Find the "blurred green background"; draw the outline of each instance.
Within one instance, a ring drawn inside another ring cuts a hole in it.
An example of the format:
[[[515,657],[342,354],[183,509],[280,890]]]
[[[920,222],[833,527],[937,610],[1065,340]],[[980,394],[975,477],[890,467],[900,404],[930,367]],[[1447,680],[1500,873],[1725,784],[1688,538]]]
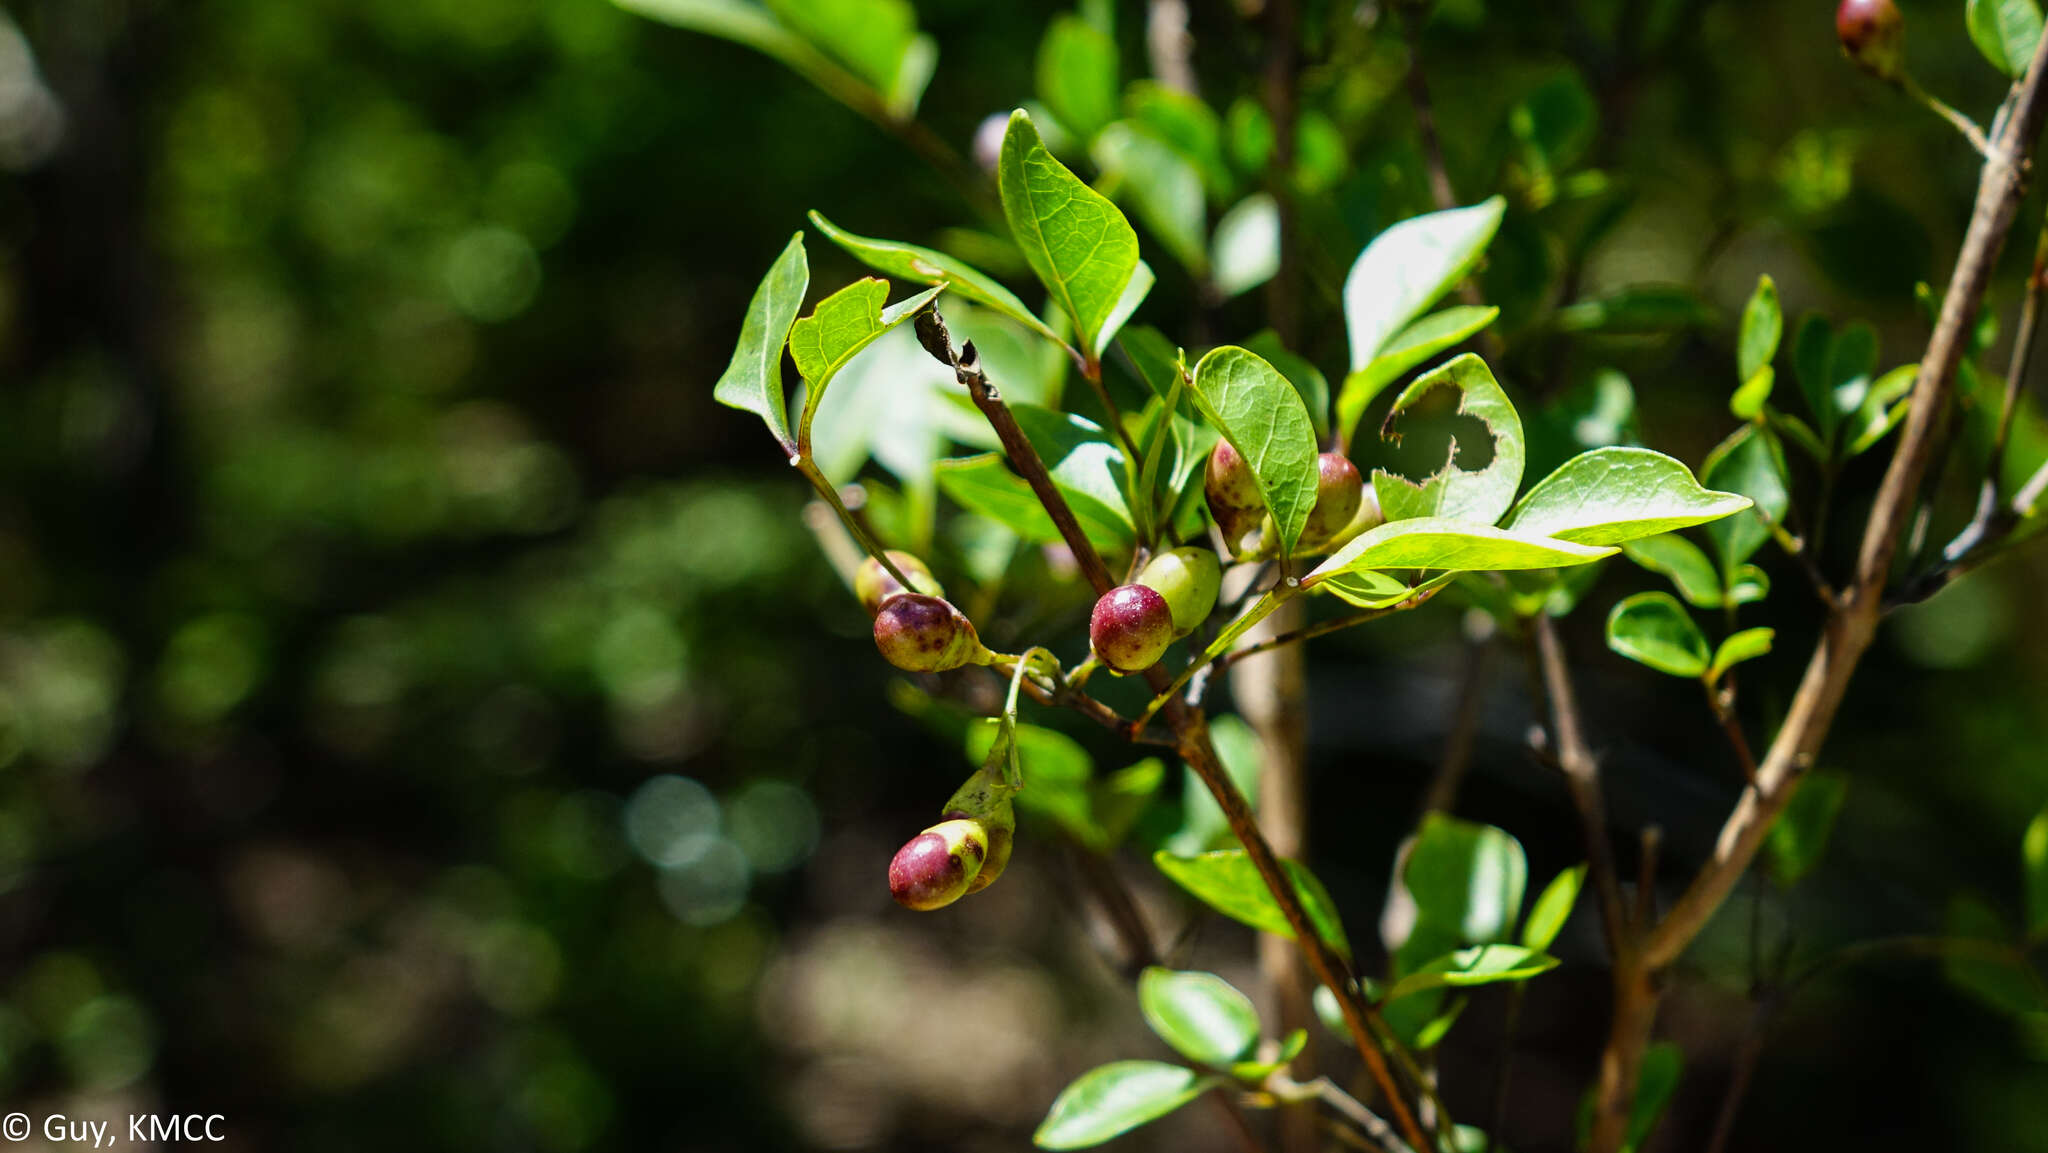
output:
[[[859,233],[930,243],[974,212],[908,149],[758,54],[582,0],[8,0],[0,56],[0,1103],[34,1113],[222,1112],[235,1149],[1018,1150],[1060,1085],[1095,1061],[1154,1052],[1092,916],[1076,912],[1074,854],[1027,828],[1006,883],[944,915],[914,916],[886,900],[884,863],[968,768],[957,750],[896,709],[861,615],[802,524],[803,488],[753,419],[711,401],[757,277],[813,207]],[[1945,279],[1978,170],[1958,136],[1839,59],[1826,2],[1445,2],[1422,40],[1453,182],[1474,195],[1517,182],[1509,119],[1521,100],[1561,77],[1593,102],[1585,161],[1633,192],[1560,304],[1636,283],[1688,284],[1711,311],[1683,331],[1579,353],[1553,341],[1523,356],[1627,373],[1644,441],[1695,463],[1726,430],[1733,320],[1759,272],[1775,276],[1788,307],[1876,322],[1886,365],[1914,359],[1925,331],[1912,286]],[[2015,911],[2019,831],[2048,792],[2048,603],[2040,554],[1998,566],[1895,620],[1862,672],[1823,763],[1855,778],[1830,857],[1811,881],[1760,906],[1766,937],[1810,954],[1854,938],[1935,931],[1959,891]],[[2048,1040],[1945,986],[1926,962],[1885,962],[1821,983],[1788,1008],[1759,1073],[1736,1148],[2048,1148]],[[1314,862],[1357,927],[1374,923],[1391,861],[1450,728],[1461,610],[1445,603],[1312,649]],[[1570,632],[1619,830],[1663,824],[1667,886],[1706,851],[1740,781],[1695,693],[1605,653],[1598,620],[1642,574],[1612,573]],[[1333,280],[1375,231],[1428,205],[1400,78],[1406,51],[1394,37],[1307,84],[1340,127],[1310,264],[1310,317],[1334,317]],[[1508,1135],[1522,1150],[1565,1149],[1605,1024],[1606,988],[1591,920],[1575,920],[1524,1019]],[[941,48],[921,119],[965,154],[980,120],[1031,94],[1034,47],[1056,5],[920,0],[917,17]],[[1544,878],[1579,854],[1563,789],[1522,750],[1531,715],[1511,653],[1495,663],[1461,813],[1514,831]],[[1689,1061],[1660,1149],[1703,1144],[1742,1019],[1748,903],[1737,902],[1695,950],[1663,1019]],[[1964,36],[1960,3],[1903,3],[1924,84],[1983,116],[2004,90]],[[1193,916],[1134,854],[1120,865],[1179,958],[1252,983],[1248,934]],[[1248,90],[1256,46],[1232,6],[1194,3],[1195,62],[1214,103]],[[1503,1002],[1482,995],[1443,1057],[1453,1105],[1482,1114]],[[1785,595],[1759,618],[1781,628],[1780,658],[1745,675],[1769,715],[1789,693],[1811,620]],[[1991,302],[2009,327],[2041,199],[2027,204]],[[1175,310],[1192,288],[1154,254],[1163,284],[1139,318],[1192,340]],[[1211,1148],[1207,1115],[1192,1110],[1129,1148]],[[1492,264],[1557,262],[1511,212]],[[843,253],[813,241],[814,285],[831,289],[857,274]],[[1313,322],[1301,352],[1339,369],[1342,325]],[[1218,312],[1216,340],[1262,326],[1256,293]],[[1372,3],[1309,6],[1310,22],[1372,28]],[[1121,5],[1127,70],[1142,69],[1142,5]],[[1854,517],[1886,454],[1875,452],[1842,482]],[[1943,516],[1967,514],[1967,477],[1956,477]],[[1107,769],[1137,755],[1098,745]]]

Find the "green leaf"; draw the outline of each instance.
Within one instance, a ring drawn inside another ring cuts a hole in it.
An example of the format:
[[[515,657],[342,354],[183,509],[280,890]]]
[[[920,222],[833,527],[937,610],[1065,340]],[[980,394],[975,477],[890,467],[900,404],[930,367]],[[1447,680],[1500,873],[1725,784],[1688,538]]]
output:
[[[1823,444],[1832,444],[1839,413],[1834,405],[1832,370],[1834,336],[1828,322],[1818,315],[1808,314],[1802,320],[1795,336],[1793,353],[1795,376]]]
[[[1768,574],[1753,564],[1743,564],[1731,575],[1726,594],[1727,602],[1735,606],[1760,601],[1768,596],[1771,586]]]
[[[1279,534],[1282,554],[1293,550],[1316,500],[1318,469],[1314,425],[1296,388],[1271,364],[1243,348],[1225,346],[1209,351],[1194,370],[1192,398],[1204,417],[1235,447],[1252,469]]]
[[[2008,76],[2017,79],[2023,74],[2033,55],[2043,27],[2043,15],[2035,0],[1968,0],[1965,16],[1969,35],[1981,53],[1992,66]]]
[[[756,289],[743,322],[741,336],[731,361],[714,387],[714,399],[727,406],[758,414],[784,446],[793,444],[787,428],[781,368],[781,357],[808,285],[809,273],[801,232],[794,235]]]
[[[1607,641],[1609,648],[1618,654],[1674,676],[1699,677],[1706,673],[1711,659],[1707,641],[1684,607],[1667,592],[1645,592],[1628,597],[1616,604],[1607,621]]]
[[[1661,1042],[1650,1045],[1644,1054],[1639,1072],[1636,1096],[1631,1108],[1628,1131],[1620,1153],[1638,1153],[1650,1137],[1673,1095],[1682,1073],[1683,1060],[1681,1051],[1675,1043]]]
[[[1262,1082],[1274,1072],[1287,1066],[1306,1048],[1307,1030],[1297,1028],[1281,1041],[1276,1053],[1270,1060],[1252,1060],[1236,1062],[1230,1068],[1231,1075],[1239,1081],[1255,1084]],[[1317,993],[1326,992],[1325,987],[1318,985]]]
[[[1425,817],[1406,853],[1401,882],[1416,908],[1416,927],[1400,950],[1406,955],[1408,942],[1442,938],[1454,945],[1491,944],[1507,941],[1519,914],[1527,879],[1526,859],[1520,843],[1504,830],[1435,813]]]
[[[1122,328],[1148,295],[1155,283],[1155,273],[1145,261],[1139,259],[1124,290],[1111,310],[1101,329],[1087,347],[1089,355],[1098,360],[1109,343]]]
[[[1902,421],[1909,411],[1912,388],[1917,378],[1918,367],[1916,363],[1896,367],[1870,384],[1856,410],[1848,419],[1844,452],[1848,457],[1861,454],[1882,440]]]
[[[1512,404],[1482,359],[1467,353],[1422,376],[1402,392],[1388,414],[1385,429],[1392,430],[1398,418],[1438,387],[1451,387],[1460,393],[1459,413],[1477,418],[1487,427],[1493,439],[1493,459],[1483,468],[1473,471],[1458,468],[1456,441],[1442,469],[1419,484],[1380,468],[1373,471],[1372,484],[1388,522],[1417,517],[1441,517],[1488,525],[1495,524],[1513,503],[1522,478],[1526,453],[1521,421]]]
[[[1123,452],[1106,431],[1084,418],[1036,406],[1022,404],[1010,406],[1018,424],[1043,461],[1056,489],[1065,497],[1090,541],[1108,552],[1127,548],[1135,541],[1135,523],[1123,489],[1125,462]]]
[[[939,461],[935,467],[938,488],[963,508],[996,521],[1032,543],[1047,544],[1061,542],[1062,535],[1026,481],[1011,472],[1000,453],[987,453],[976,456]]]
[[[1116,43],[1105,33],[1077,15],[1062,12],[1052,19],[1040,44],[1036,60],[1036,82],[1039,99],[1056,119],[1081,142],[1088,142],[1116,116],[1118,105],[1118,64]]]
[[[927,285],[945,285],[954,295],[991,308],[1054,341],[1060,338],[1015,295],[987,275],[948,255],[911,244],[860,236],[840,229],[815,210],[809,213],[809,220],[832,241],[871,268],[888,275]]]
[[[1221,978],[1205,972],[1179,972],[1156,966],[1145,968],[1138,982],[1139,1005],[1148,1024],[1159,1037],[1192,1062],[1213,1067],[1227,1067],[1248,1055],[1259,1040],[1260,1024],[1258,1013],[1247,997]]]
[[[783,26],[843,63],[846,68],[881,95],[893,116],[905,117],[915,110],[936,59],[936,45],[917,31],[915,10],[907,0],[766,0],[766,4]]]
[[[1362,534],[1328,557],[1301,582],[1312,589],[1341,574],[1398,569],[1438,570],[1447,572],[1549,569],[1588,563],[1616,553],[1616,548],[1584,545],[1476,524],[1439,518],[1417,518],[1385,524]]]
[[[1527,948],[1539,952],[1547,951],[1560,933],[1574,906],[1589,868],[1582,863],[1559,873],[1535,899],[1521,932],[1521,944]]]
[[[1798,418],[1783,412],[1766,403],[1762,414],[1765,422],[1771,430],[1793,442],[1814,461],[1825,464],[1832,459],[1831,451],[1816,431]]]
[[[1738,340],[1738,379],[1746,382],[1752,380],[1762,370],[1770,365],[1776,353],[1782,333],[1782,314],[1775,282],[1767,275],[1762,275],[1743,312]]]
[[[1080,1149],[1098,1145],[1130,1130],[1169,1114],[1224,1081],[1215,1077],[1206,1077],[1189,1068],[1160,1062],[1128,1060],[1102,1065],[1082,1075],[1061,1092],[1032,1138],[1037,1147],[1050,1150]]]
[[[1768,865],[1773,879],[1780,887],[1788,888],[1808,874],[1821,858],[1848,790],[1848,779],[1841,774],[1812,770],[1800,783],[1769,833],[1765,845]]]
[[[1344,381],[1338,402],[1339,443],[1348,447],[1366,408],[1379,393],[1410,370],[1476,335],[1494,321],[1500,311],[1495,307],[1457,306],[1449,307],[1413,322],[1391,338],[1366,367],[1350,374]]]
[[[1177,856],[1189,857],[1202,853],[1218,843],[1233,843],[1225,814],[1191,768],[1187,768],[1184,777],[1182,825],[1167,842],[1167,848]],[[1257,798],[1263,755],[1259,737],[1247,722],[1233,714],[1221,714],[1210,721],[1210,736],[1225,773],[1247,798]]]
[[[885,306],[890,282],[875,278],[863,278],[820,301],[809,315],[797,320],[789,331],[790,354],[807,387],[798,440],[805,443],[818,406],[835,374],[861,350],[927,305],[943,291],[943,287],[932,287],[895,305]]]
[[[1327,433],[1330,408],[1330,394],[1327,378],[1312,362],[1285,349],[1276,332],[1266,328],[1245,341],[1242,347],[1268,362],[1294,386],[1309,414],[1318,442]]]
[[[1412,586],[1405,581],[1371,570],[1335,573],[1316,582],[1311,590],[1317,593],[1331,595],[1363,609],[1386,608],[1415,596],[1425,589],[1455,578],[1455,573],[1434,578],[1420,586]]]
[[[1438,987],[1465,987],[1504,982],[1523,981],[1557,966],[1559,960],[1538,950],[1515,945],[1491,944],[1469,947],[1435,959],[1396,982],[1383,998],[1390,1001]]]
[[[1252,863],[1241,849],[1207,852],[1191,857],[1179,857],[1162,850],[1154,854],[1155,865],[1170,879],[1215,910],[1256,929],[1292,940],[1293,931]],[[1305,867],[1290,859],[1281,862],[1294,884],[1296,893],[1319,937],[1348,960],[1351,950],[1340,920],[1324,887]]]
[[[1720,578],[1713,564],[1701,549],[1689,540],[1676,534],[1663,534],[1624,543],[1621,549],[1627,557],[1643,568],[1670,578],[1680,594],[1692,605],[1704,608],[1720,607],[1724,602]]]
[[[1746,380],[1732,395],[1729,406],[1731,414],[1742,420],[1754,420],[1768,401],[1775,385],[1775,370],[1767,363]]]
[[[1725,638],[1717,648],[1707,675],[1709,682],[1717,682],[1734,664],[1764,656],[1770,651],[1774,637],[1774,629],[1760,627],[1741,630]]]
[[[1714,320],[1714,314],[1691,289],[1676,285],[1638,285],[1624,288],[1602,298],[1577,302],[1555,313],[1554,324],[1560,332],[1595,332],[1607,335],[1651,335],[1707,325]]]
[[[1782,460],[1769,436],[1751,425],[1741,427],[1710,454],[1700,472],[1702,482],[1713,489],[1733,492],[1751,498],[1753,508],[1707,526],[1705,532],[1719,556],[1725,585],[1730,574],[1770,538],[1770,530],[1759,514],[1768,515],[1773,521],[1783,519],[1789,500]]]
[[[1198,97],[1151,80],[1135,80],[1125,87],[1124,100],[1126,115],[1172,146],[1184,158],[1196,166],[1211,197],[1220,202],[1228,199],[1234,182],[1223,155],[1222,125],[1216,111]]]
[[[1534,486],[1510,514],[1504,525],[1516,531],[1594,545],[1611,545],[1697,525],[1728,516],[1751,506],[1747,497],[1703,489],[1682,462],[1645,448],[1609,447],[1581,453]]]
[[[1419,215],[1390,227],[1374,239],[1355,260],[1344,283],[1343,300],[1353,371],[1367,368],[1391,338],[1472,271],[1499,227],[1506,202],[1498,195],[1474,206]]]
[[[1247,197],[1225,213],[1217,223],[1211,242],[1211,281],[1221,297],[1228,299],[1266,282],[1278,272],[1280,261],[1280,220],[1277,202],[1267,193],[1256,193]]]
[[[2029,824],[2022,839],[2022,857],[2027,916],[2026,929],[2029,936],[2038,936],[2048,931],[2048,808],[2044,808]]]
[[[1119,313],[1127,317],[1135,302],[1126,307],[1127,293],[1134,289],[1140,264],[1136,234],[1116,206],[1077,177],[1046,150],[1027,113],[1020,110],[1012,113],[999,161],[999,188],[1005,216],[1025,258],[1060,308],[1073,320],[1080,345],[1094,357],[1114,331]]]
[[[1130,121],[1118,121],[1105,126],[1095,137],[1090,154],[1103,175],[1102,187],[1115,198],[1130,204],[1152,235],[1198,280],[1209,274],[1205,193],[1197,169],[1169,145]]]

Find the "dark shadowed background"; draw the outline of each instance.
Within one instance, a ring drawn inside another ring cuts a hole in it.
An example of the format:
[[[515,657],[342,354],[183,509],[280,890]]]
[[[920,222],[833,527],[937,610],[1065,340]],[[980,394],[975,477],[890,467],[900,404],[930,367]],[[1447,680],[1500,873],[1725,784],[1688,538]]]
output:
[[[803,524],[804,488],[754,419],[712,402],[755,282],[812,207],[860,233],[934,243],[975,215],[916,154],[761,55],[585,0],[7,0],[0,53],[0,1104],[34,1114],[223,1113],[233,1149],[1019,1150],[1063,1083],[1101,1059],[1162,1055],[1105,952],[1114,941],[1078,892],[1080,859],[1027,823],[1006,882],[944,914],[912,915],[887,900],[884,863],[970,767],[956,745],[902,710],[859,611]],[[1775,277],[1787,308],[1874,322],[1886,367],[1916,359],[1926,328],[1913,286],[1946,279],[1978,170],[1959,136],[1840,59],[1826,2],[1445,2],[1422,40],[1453,184],[1477,197],[1510,180],[1510,115],[1533,91],[1584,93],[1590,111],[1579,166],[1632,188],[1620,220],[1587,256],[1570,300],[1646,283],[1684,285],[1704,308],[1668,332],[1588,347],[1540,341],[1499,367],[1527,413],[1563,380],[1614,369],[1633,381],[1641,440],[1694,463],[1727,431],[1733,323],[1759,272]],[[1827,860],[1791,893],[1734,900],[1682,970],[1662,1026],[1688,1058],[1658,1149],[1701,1147],[1745,1016],[1752,913],[1767,947],[1813,957],[1853,939],[1939,931],[1958,893],[2018,916],[2020,831],[2048,794],[2048,554],[2036,549],[1893,619],[1858,678],[1822,763],[1854,778]],[[1746,1149],[2048,1149],[2048,1036],[1951,988],[1927,960],[1883,960],[1813,983],[1779,1017],[1734,1145]],[[1312,647],[1312,859],[1363,942],[1450,725],[1463,609],[1452,600]],[[1741,779],[1695,689],[1607,654],[1598,631],[1607,604],[1652,580],[1614,568],[1569,632],[1618,830],[1662,824],[1668,885],[1707,851]],[[1309,84],[1342,114],[1309,270],[1311,317],[1331,318],[1342,269],[1377,230],[1427,206],[1395,39]],[[1522,1021],[1507,1137],[1522,1151],[1566,1149],[1605,1026],[1607,992],[1593,918],[1578,917]],[[941,55],[921,119],[963,153],[982,119],[1031,95],[1037,37],[1057,5],[919,0]],[[1496,653],[1461,813],[1516,833],[1539,880],[1578,860],[1578,835],[1560,782],[1530,759],[1520,656]],[[1190,908],[1133,851],[1117,863],[1173,957],[1255,985],[1249,933]],[[2004,89],[1964,36],[1960,1],[1903,3],[1925,85],[1986,116]],[[1506,994],[1480,994],[1443,1056],[1455,1111],[1483,1115]],[[1776,715],[1811,635],[1798,572],[1773,554],[1780,655],[1746,668],[1745,693]],[[1231,5],[1194,2],[1197,73],[1220,94],[1245,88],[1256,47]],[[2026,205],[1990,301],[2009,331],[2041,204]],[[1189,284],[1143,237],[1162,284],[1139,317],[1184,339]],[[1511,209],[1488,278],[1560,259]],[[1212,1148],[1214,1115],[1193,1109],[1126,1148]],[[1212,312],[1213,340],[1264,325],[1256,292]],[[1883,451],[1848,472],[1838,527],[1858,523]],[[1337,372],[1345,346],[1339,323],[1311,323],[1301,351]],[[814,236],[814,292],[850,281],[857,266]],[[1142,5],[1120,5],[1127,71],[1143,69]],[[1107,772],[1139,756],[1076,728]],[[1079,652],[1079,611],[1053,612],[1061,652]],[[1502,298],[1504,325],[1553,303]],[[1942,523],[1965,516],[1970,494],[1954,481]]]

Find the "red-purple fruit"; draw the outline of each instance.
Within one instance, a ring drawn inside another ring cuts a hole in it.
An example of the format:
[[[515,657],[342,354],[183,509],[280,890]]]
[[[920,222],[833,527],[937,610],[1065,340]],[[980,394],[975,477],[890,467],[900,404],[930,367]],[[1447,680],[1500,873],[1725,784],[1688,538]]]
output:
[[[1112,589],[1098,600],[1091,615],[1090,629],[1091,647],[1097,658],[1115,672],[1127,674],[1140,672],[1157,662],[1174,639],[1174,618],[1166,599],[1156,590],[1141,584],[1129,584]]]
[[[1205,548],[1183,547],[1158,554],[1151,559],[1136,578],[1136,583],[1152,588],[1164,597],[1170,609],[1176,637],[1185,635],[1206,620],[1215,605],[1220,586],[1221,566],[1215,553]]]
[[[900,593],[911,591],[935,597],[944,597],[944,591],[923,562],[915,556],[898,550],[888,550],[886,555],[911,582],[912,588],[907,590],[872,556],[864,558],[857,571],[854,584],[857,597],[871,617],[878,614],[883,604]]]
[[[936,596],[900,592],[883,603],[875,619],[873,634],[878,651],[896,668],[914,672],[941,672],[969,663],[982,648],[973,624],[950,603]]]
[[[970,819],[950,819],[931,826],[903,846],[888,866],[891,898],[908,909],[927,911],[943,907],[965,895],[983,868],[990,851],[989,837],[980,822]]]
[[[1838,38],[1845,52],[1859,67],[1884,80],[1897,81],[1903,74],[1903,17],[1892,0],[1841,0],[1835,18]]]
[[[1313,547],[1328,541],[1348,526],[1359,511],[1363,497],[1363,481],[1355,465],[1339,452],[1324,452],[1318,456],[1318,480],[1316,501],[1308,517],[1300,538],[1302,547]]]
[[[1230,548],[1234,553],[1241,539],[1256,526],[1265,509],[1265,502],[1252,469],[1242,456],[1226,439],[1218,442],[1210,454],[1205,471],[1205,493],[1210,512]]]

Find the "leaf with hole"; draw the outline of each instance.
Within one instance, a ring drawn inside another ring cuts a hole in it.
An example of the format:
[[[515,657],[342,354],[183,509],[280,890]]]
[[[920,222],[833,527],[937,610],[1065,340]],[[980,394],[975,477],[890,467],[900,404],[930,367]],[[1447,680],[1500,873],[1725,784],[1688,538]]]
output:
[[[1249,998],[1221,978],[1205,972],[1179,972],[1153,965],[1142,972],[1137,986],[1141,1012],[1152,1030],[1178,1052],[1196,1064],[1224,1068],[1246,1057],[1259,1040],[1260,1020]]]
[[[1192,398],[1204,417],[1228,440],[1251,468],[1279,534],[1282,553],[1292,551],[1315,504],[1318,480],[1317,447],[1313,422],[1295,386],[1272,365],[1246,349],[1226,345],[1208,352],[1194,370]]]
[[[1391,226],[1374,239],[1357,257],[1345,279],[1343,301],[1353,372],[1367,367],[1395,335],[1472,271],[1499,227],[1506,202],[1497,196],[1476,205],[1420,215]]]
[[[1150,285],[1149,269],[1143,278],[1136,234],[1116,206],[1069,171],[1045,147],[1027,113],[1020,110],[1011,115],[997,170],[1000,196],[1007,221],[1025,258],[1059,307],[1073,320],[1079,344],[1093,359],[1132,309]]]
[[[1609,616],[1606,629],[1608,647],[1616,653],[1670,675],[1696,678],[1709,671],[1710,655],[1707,640],[1682,604],[1666,592],[1647,592],[1631,596],[1616,604]]]
[[[1225,1081],[1218,1077],[1202,1075],[1187,1067],[1160,1062],[1128,1060],[1115,1062],[1092,1069],[1063,1089],[1032,1138],[1041,1149],[1064,1150],[1092,1147],[1169,1114]]]
[[[1179,857],[1162,850],[1154,855],[1155,863],[1162,873],[1213,909],[1251,927],[1292,940],[1294,932],[1258,872],[1242,849],[1207,852],[1191,857]],[[1319,938],[1348,960],[1351,948],[1335,909],[1323,885],[1301,863],[1283,859],[1282,865],[1292,881],[1298,898]]]
[[[1465,354],[1418,378],[1395,401],[1382,432],[1399,437],[1396,425],[1400,417],[1440,387],[1452,389],[1459,395],[1458,413],[1478,419],[1492,438],[1493,458],[1479,470],[1464,470],[1457,465],[1460,447],[1454,438],[1443,467],[1419,484],[1380,468],[1373,471],[1372,482],[1385,517],[1390,522],[1416,517],[1440,517],[1488,525],[1495,524],[1513,503],[1522,478],[1526,452],[1521,421],[1512,404],[1484,362],[1477,355]]]
[[[1342,384],[1337,409],[1340,445],[1348,446],[1367,407],[1384,389],[1412,369],[1477,335],[1498,317],[1498,308],[1460,305],[1447,308],[1415,321],[1393,336],[1367,366],[1350,374]]]

